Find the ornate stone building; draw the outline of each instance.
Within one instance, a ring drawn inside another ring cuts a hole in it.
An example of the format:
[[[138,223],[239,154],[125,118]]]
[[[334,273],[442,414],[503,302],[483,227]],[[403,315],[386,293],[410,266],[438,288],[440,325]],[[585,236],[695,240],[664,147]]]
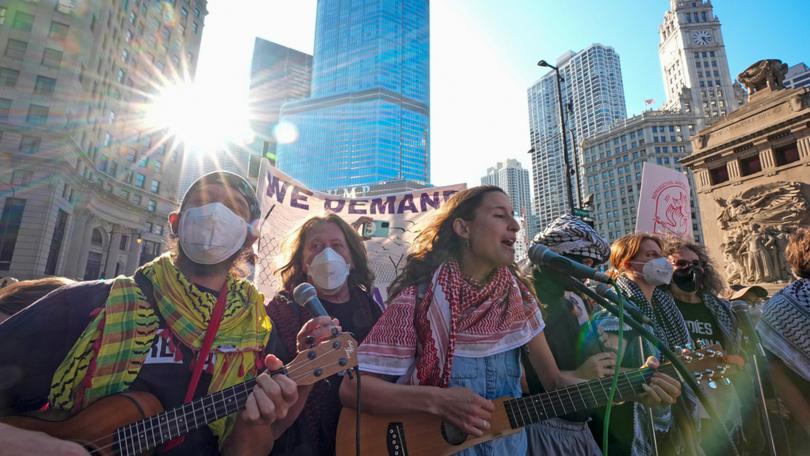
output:
[[[762,60],[740,74],[739,79],[751,92],[749,103],[711,126],[697,133],[692,139],[693,153],[681,161],[694,171],[701,212],[705,243],[715,261],[724,266],[726,279],[731,283],[754,283],[775,284],[790,280],[790,273],[784,259],[784,250],[789,234],[800,226],[810,224],[810,114],[810,88],[784,89],[781,83],[788,67],[777,60]]]
[[[78,279],[94,279],[133,272],[136,267],[161,252],[167,230],[166,217],[175,208],[181,151],[173,148],[164,131],[158,131],[142,122],[145,105],[161,84],[183,74],[194,75],[206,11],[206,0],[151,1],[53,0],[4,2],[0,6],[0,275],[24,279],[56,274]]]

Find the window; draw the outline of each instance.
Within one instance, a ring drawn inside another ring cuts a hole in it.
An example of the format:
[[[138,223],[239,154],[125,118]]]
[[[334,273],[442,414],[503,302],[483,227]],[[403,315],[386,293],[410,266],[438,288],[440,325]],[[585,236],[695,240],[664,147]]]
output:
[[[152,161],[152,165],[155,173],[157,173],[161,172],[161,169],[162,165],[161,161],[153,159]]]
[[[739,164],[741,176],[747,176],[761,171],[761,166],[759,154],[757,154],[750,157],[739,160]]]
[[[198,34],[199,27],[197,22],[193,22],[192,29],[194,34]]]
[[[18,234],[20,227],[25,205],[25,200],[17,198],[6,198],[0,221],[0,270],[9,270]]]
[[[23,59],[27,48],[27,42],[12,39],[8,39],[8,40],[4,55],[12,59],[21,60]]]
[[[5,121],[9,120],[9,116],[10,110],[12,103],[11,99],[0,98],[0,120],[5,120]]]
[[[112,144],[113,140],[112,136],[109,132],[105,132],[103,138],[102,144],[104,147],[108,147]]]
[[[147,208],[149,212],[155,212],[156,210],[156,201],[152,199],[151,198],[148,202],[148,206]]]
[[[14,170],[12,173],[12,185],[27,185],[31,182],[33,175],[33,171],[21,170]]]
[[[58,212],[57,221],[55,225],[45,269],[44,274],[55,275],[59,256],[64,238],[68,219],[68,214],[59,208]]]
[[[127,43],[131,42],[133,35],[132,31],[128,30],[127,30],[125,34],[125,40]]]
[[[27,115],[26,122],[32,125],[39,126],[43,125],[47,122],[49,111],[49,107],[33,104],[31,104]]]
[[[773,153],[776,165],[776,166],[780,166],[794,162],[799,160],[799,154],[798,147],[796,142],[773,149]]]
[[[156,180],[152,180],[151,184],[150,189],[153,193],[159,193],[160,185],[160,181]]]
[[[31,31],[33,24],[34,20],[34,16],[20,11],[17,11],[14,16],[12,23],[12,28],[19,30],[26,31]]]
[[[122,62],[127,63],[129,59],[129,53],[127,49],[123,49],[121,53],[121,56]]]
[[[0,25],[4,24],[6,19],[7,13],[7,8],[5,7],[1,7],[0,5]]]
[[[68,14],[68,15],[72,14],[77,5],[75,0],[57,0],[56,11],[64,14]]]
[[[116,78],[117,82],[122,83],[123,83],[126,76],[126,74],[124,70],[119,68],[117,71]]]
[[[100,278],[101,274],[101,270],[102,254],[98,252],[88,252],[88,257],[85,271],[84,280],[95,280]]]
[[[48,95],[52,95],[55,89],[56,79],[46,77],[42,76],[37,76],[34,89],[34,94]]]
[[[23,135],[20,142],[19,149],[20,152],[28,154],[34,154],[39,152],[41,141],[42,140],[38,137],[26,135]]]
[[[144,175],[140,173],[136,173],[135,176],[135,185],[139,188],[143,189],[145,184],[145,177]]]
[[[103,237],[101,232],[98,228],[94,228],[91,234],[91,245],[101,247],[103,244]]]
[[[16,85],[19,75],[19,71],[9,68],[0,68],[0,86],[10,87],[14,87]]]
[[[129,15],[129,23],[131,24],[135,24],[137,17],[134,11],[131,11]]]
[[[119,248],[119,250],[125,251],[127,248],[129,237],[128,235],[122,235],[120,239]]]
[[[136,205],[140,206],[142,203],[142,195],[136,194],[132,196],[132,202]]]
[[[60,22],[52,21],[50,27],[49,33],[49,37],[58,40],[65,39],[68,33],[69,26]]]
[[[719,167],[710,169],[709,171],[710,183],[712,185],[716,185],[729,180],[729,177],[727,167],[724,165]]]
[[[42,59],[42,64],[48,67],[54,68],[58,68],[61,63],[63,53],[61,51],[49,48],[45,48]]]

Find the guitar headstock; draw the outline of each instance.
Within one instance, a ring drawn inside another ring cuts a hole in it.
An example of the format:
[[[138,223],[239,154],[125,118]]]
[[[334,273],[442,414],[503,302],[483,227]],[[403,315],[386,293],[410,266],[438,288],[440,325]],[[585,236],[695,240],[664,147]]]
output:
[[[356,353],[358,344],[350,334],[343,332],[328,340],[324,341],[310,349],[302,351],[286,366],[287,376],[294,380],[298,385],[310,385],[337,373],[351,368],[357,365]]]
[[[679,357],[689,371],[692,372],[698,382],[705,381],[710,387],[715,388],[718,382],[730,383],[730,381],[726,376],[730,367],[740,367],[744,364],[739,357],[732,355],[727,355],[721,346],[717,345],[713,345],[696,349],[682,349]]]

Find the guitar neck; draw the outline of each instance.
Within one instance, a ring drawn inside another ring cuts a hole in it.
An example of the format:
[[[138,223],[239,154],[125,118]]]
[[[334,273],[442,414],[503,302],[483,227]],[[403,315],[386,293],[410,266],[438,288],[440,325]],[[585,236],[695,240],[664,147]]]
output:
[[[194,430],[237,412],[244,407],[246,400],[256,383],[255,378],[208,395],[140,421],[118,428],[116,435],[119,453],[123,456],[136,455],[152,450],[174,438],[184,435]],[[281,370],[273,373],[281,373],[285,371]]]
[[[612,376],[580,383],[552,391],[504,401],[504,406],[512,429],[521,428],[539,421],[572,413],[601,407],[607,405],[612,380]],[[651,368],[643,368],[620,373],[614,400],[621,401],[631,400],[643,392],[641,385],[645,383],[654,372]],[[659,371],[672,375],[676,373],[670,363],[659,367]]]

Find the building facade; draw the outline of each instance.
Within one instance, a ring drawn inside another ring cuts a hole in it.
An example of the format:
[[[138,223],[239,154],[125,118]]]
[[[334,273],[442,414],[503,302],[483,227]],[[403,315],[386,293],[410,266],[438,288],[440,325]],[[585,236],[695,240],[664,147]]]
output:
[[[522,167],[521,163],[517,160],[513,159],[508,159],[503,162],[499,162],[493,167],[488,168],[485,176],[481,177],[481,185],[493,185],[499,187],[505,191],[511,202],[515,215],[521,216],[528,221],[531,219],[532,207],[530,188],[531,189],[529,174],[528,170]]]
[[[692,113],[700,127],[711,123],[730,112],[738,108],[742,94],[739,85],[732,83],[719,18],[714,15],[712,3],[707,0],[670,0],[670,8],[665,14],[659,29],[659,57],[666,94],[665,110]]]
[[[810,67],[803,63],[799,63],[790,67],[787,72],[784,79],[783,84],[785,88],[789,88],[810,87]]]
[[[321,190],[352,187],[394,180],[410,180],[427,184],[430,180],[429,81],[429,27],[428,0],[399,0],[358,3],[345,0],[322,0],[318,2],[314,52],[311,99],[288,103],[282,108],[282,120],[293,124],[298,130],[298,141],[278,146],[278,167],[310,187]]]
[[[723,265],[725,277],[730,284],[762,284],[774,292],[793,278],[784,256],[785,247],[790,234],[798,228],[810,224],[810,108],[810,88],[761,87],[754,87],[749,103],[717,123],[697,133],[692,140],[693,152],[681,162],[694,171],[700,205],[706,245],[715,262]]]
[[[619,57],[613,48],[599,44],[594,44],[578,53],[568,52],[559,58],[555,64],[564,80],[561,84],[567,127],[567,148],[569,152],[569,162],[579,177],[581,162],[577,145],[583,139],[607,130],[616,122],[627,117]],[[563,156],[563,148],[559,122],[559,106],[554,72],[550,71],[527,90],[530,124],[530,135],[534,192],[534,214],[537,218],[535,229],[542,229],[566,211],[567,192]],[[573,187],[582,179],[573,179]]]
[[[656,111],[648,111],[615,125],[610,131],[583,141],[582,146],[584,177],[587,193],[593,195],[593,217],[596,230],[612,241],[635,230],[638,201],[640,193],[642,172],[645,161],[685,172],[678,161],[691,153],[690,137],[695,131],[695,120],[691,114]],[[692,185],[691,201],[692,225],[695,241],[702,242],[702,229],[694,186]]]
[[[251,66],[250,98],[251,128],[256,136],[251,148],[254,154],[267,158],[275,165],[276,161],[277,141],[274,130],[278,123],[282,105],[287,102],[309,98],[312,73],[312,56],[305,53],[256,37]]]
[[[0,135],[0,274],[26,279],[55,274],[78,279],[94,279],[132,272],[137,266],[162,252],[168,213],[174,209],[181,153],[164,134],[141,121],[145,104],[160,82],[185,72],[194,74],[206,10],[205,0],[169,2],[138,1],[116,2],[88,1],[11,2],[0,6]]]

